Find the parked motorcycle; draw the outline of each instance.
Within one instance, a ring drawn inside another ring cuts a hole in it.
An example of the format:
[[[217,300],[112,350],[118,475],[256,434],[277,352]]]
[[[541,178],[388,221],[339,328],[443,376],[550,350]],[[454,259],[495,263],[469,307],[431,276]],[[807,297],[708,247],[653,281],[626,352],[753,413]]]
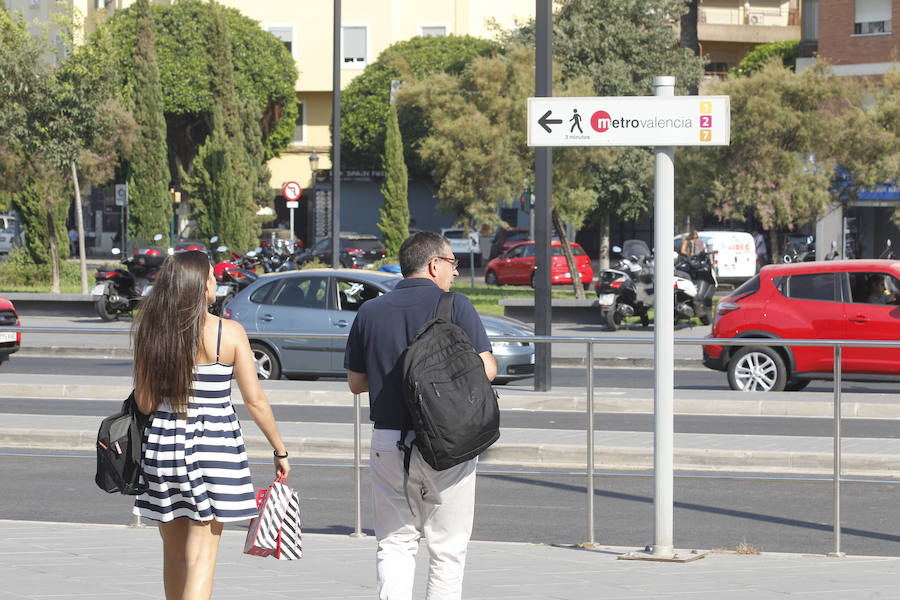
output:
[[[695,317],[699,318],[702,324],[707,325],[711,323],[712,313],[712,302],[718,283],[716,268],[713,259],[713,253],[702,251],[695,255],[689,256],[678,254],[675,260],[676,278],[675,286],[676,290],[675,302],[676,322],[678,318],[689,319]],[[678,280],[687,279],[690,286]]]
[[[167,255],[164,249],[154,246],[136,248],[132,257],[123,258],[121,262],[125,266],[112,269],[101,267],[94,273],[95,283],[91,292],[99,316],[106,321],[116,320],[119,315],[133,311],[143,296],[149,293],[158,271]],[[153,240],[159,242],[162,238],[162,234],[157,234]],[[122,253],[117,247],[111,251],[116,255]]]
[[[216,291],[216,301],[210,306],[210,312],[218,316],[222,316],[226,305],[234,298],[237,293],[249,285],[259,277],[250,269],[244,268],[235,262],[224,260],[216,263],[213,267],[215,277],[217,282]],[[217,253],[223,253],[229,251],[225,245],[216,248]],[[241,259],[232,252],[232,258],[240,263]]]
[[[791,240],[786,244],[782,258],[782,263],[806,262],[815,260],[815,244],[813,236],[807,236],[803,241]]]
[[[619,328],[624,318],[637,315],[645,327],[649,325],[648,311],[654,304],[654,268],[652,254],[643,240],[628,240],[623,243],[624,249],[614,245],[612,252],[620,257],[612,268],[599,271],[595,288],[598,298],[598,302],[609,330],[614,331]]]

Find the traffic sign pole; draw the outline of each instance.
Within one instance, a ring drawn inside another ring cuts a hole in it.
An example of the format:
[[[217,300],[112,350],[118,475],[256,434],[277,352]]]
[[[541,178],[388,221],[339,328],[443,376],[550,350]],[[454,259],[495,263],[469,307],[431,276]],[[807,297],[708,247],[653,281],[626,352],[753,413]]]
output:
[[[536,172],[536,225],[535,334],[549,336],[549,323],[545,331],[540,320],[539,307],[543,306],[541,267],[541,244],[548,235],[541,222],[545,211],[549,211],[549,158],[541,153],[555,146],[653,146],[655,158],[654,253],[655,266],[654,387],[654,541],[650,554],[652,560],[685,559],[675,555],[673,540],[674,420],[673,416],[674,344],[674,262],[672,244],[674,228],[674,146],[721,146],[730,144],[730,100],[728,96],[674,96],[675,77],[664,76],[653,79],[655,95],[650,97],[553,98],[538,87],[535,98],[529,98],[527,108],[528,145],[534,147],[537,159]],[[541,391],[540,355],[536,352],[535,389]],[[538,80],[542,79],[539,59],[537,65]]]
[[[294,211],[299,205],[299,199],[302,194],[302,187],[296,182],[290,181],[285,183],[282,189],[283,195],[286,200],[286,206],[289,210],[290,220],[290,240],[292,247],[295,241],[294,228]]]
[[[674,151],[672,146],[655,147],[654,257],[655,265],[654,371],[655,375],[654,398],[654,479],[655,483],[654,506],[654,541],[651,551],[653,556],[664,558],[674,556],[673,531],[673,463],[674,441],[673,400],[674,365],[673,358],[674,334],[674,260],[672,242],[674,227]],[[653,83],[656,97],[674,97],[675,77],[654,77]]]

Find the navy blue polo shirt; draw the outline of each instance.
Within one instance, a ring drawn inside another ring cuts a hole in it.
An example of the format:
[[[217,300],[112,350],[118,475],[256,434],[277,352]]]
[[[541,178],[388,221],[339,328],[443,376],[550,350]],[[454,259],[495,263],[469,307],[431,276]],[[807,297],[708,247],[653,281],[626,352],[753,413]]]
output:
[[[401,280],[391,292],[366,302],[361,306],[350,330],[344,360],[344,368],[366,374],[368,379],[370,407],[370,417],[376,429],[401,429],[406,411],[402,390],[402,355],[420,327],[435,316],[442,290],[428,278],[413,277]],[[457,292],[453,302],[452,321],[466,331],[477,353],[491,351],[491,346],[477,312],[469,299]]]

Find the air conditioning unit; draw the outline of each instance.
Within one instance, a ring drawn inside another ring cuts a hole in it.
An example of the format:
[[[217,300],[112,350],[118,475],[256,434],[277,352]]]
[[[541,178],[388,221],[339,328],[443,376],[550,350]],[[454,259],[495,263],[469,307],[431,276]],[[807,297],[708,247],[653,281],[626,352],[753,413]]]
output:
[[[748,16],[748,21],[749,25],[764,25],[764,15],[760,13],[750,13]]]

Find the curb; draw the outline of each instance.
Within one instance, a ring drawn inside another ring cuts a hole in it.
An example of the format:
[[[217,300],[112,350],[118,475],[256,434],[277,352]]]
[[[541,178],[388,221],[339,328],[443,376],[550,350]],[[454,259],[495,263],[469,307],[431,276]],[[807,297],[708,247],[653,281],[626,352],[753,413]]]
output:
[[[713,471],[779,473],[802,475],[830,475],[833,471],[833,454],[824,452],[782,451],[740,451],[676,448],[674,452],[674,469],[684,471]],[[479,457],[479,463],[486,465],[528,467],[554,469],[586,469],[584,447],[569,445],[530,445],[497,443]],[[72,431],[33,429],[0,429],[0,445],[7,448],[94,452],[97,433],[90,431]],[[301,437],[285,439],[286,448],[293,458],[353,460],[353,441],[345,439]],[[595,446],[594,461],[595,470],[652,470],[654,458],[653,448]],[[874,476],[894,479],[900,470],[900,455],[842,454],[842,476]],[[271,459],[271,447],[263,435],[244,436],[248,457],[254,459]],[[361,443],[361,455],[364,461],[369,454],[369,441],[364,439]]]
[[[56,346],[22,346],[15,356],[42,357],[61,357],[95,359],[112,359],[131,360],[134,352],[129,348],[83,348]],[[653,359],[649,358],[615,357],[594,358],[594,368],[617,368],[652,369],[654,365]],[[551,368],[565,368],[586,367],[588,361],[583,357],[552,357]],[[699,359],[674,359],[674,367],[681,370],[706,370]]]
[[[829,401],[801,401],[791,400],[674,398],[674,415],[756,416],[832,418],[834,413],[833,403]],[[80,383],[0,383],[0,396],[23,398],[61,398],[122,401],[130,392],[133,386],[118,384],[103,385]],[[567,412],[586,412],[586,395],[580,390],[575,393],[558,392],[554,393],[514,392],[504,391],[501,387],[499,403],[501,410],[515,410]],[[299,405],[353,407],[353,396],[344,386],[335,386],[343,389],[290,389],[285,386],[268,384],[263,386],[267,397],[272,405]],[[653,389],[639,390],[640,396],[625,396],[621,392],[595,393],[594,403],[595,413],[615,413],[652,414],[654,409]],[[843,401],[841,406],[842,418],[900,419],[900,403]],[[233,386],[232,400],[235,405],[243,404],[238,388]],[[363,395],[360,406],[368,406],[368,395]]]

